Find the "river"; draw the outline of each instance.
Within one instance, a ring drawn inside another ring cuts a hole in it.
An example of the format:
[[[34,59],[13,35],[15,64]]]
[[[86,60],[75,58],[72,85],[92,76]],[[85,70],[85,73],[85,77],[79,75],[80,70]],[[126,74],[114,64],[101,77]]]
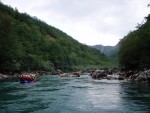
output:
[[[131,83],[115,80],[93,80],[90,76],[86,75],[81,75],[81,77],[77,78],[53,76],[40,76],[40,81],[34,83],[28,84],[21,84],[15,80],[0,81],[0,113],[150,113],[150,85],[146,84]]]

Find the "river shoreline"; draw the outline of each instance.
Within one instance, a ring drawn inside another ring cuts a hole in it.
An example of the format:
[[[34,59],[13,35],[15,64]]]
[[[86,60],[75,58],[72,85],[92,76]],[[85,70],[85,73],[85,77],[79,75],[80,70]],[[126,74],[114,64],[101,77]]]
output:
[[[23,73],[19,73],[9,74],[4,74],[0,73],[0,81],[2,81],[10,79],[15,79],[15,78],[19,80],[19,78],[22,74],[26,73],[31,74],[35,74],[37,76],[41,75],[40,74],[36,72],[29,72],[31,73],[25,72],[21,72]]]
[[[68,75],[66,74],[70,75],[69,74],[72,75],[74,75],[75,76],[77,72],[63,73],[63,72],[59,70],[60,71],[47,72],[49,71],[40,71],[36,72],[38,71],[25,72],[25,71],[17,73],[10,73],[12,72],[4,74],[0,73],[0,81],[2,81],[10,79],[15,79],[15,78],[19,80],[19,78],[21,75],[28,74],[29,75],[34,74],[36,77],[44,75],[60,75],[58,76],[62,77],[62,72],[64,76],[65,75]]]
[[[95,71],[91,73],[90,74],[93,79],[97,79],[101,80],[99,79],[115,80],[121,80],[129,82],[135,82],[146,83],[150,83],[150,70],[148,70],[140,72],[135,73],[131,72],[119,72],[110,74],[101,72],[101,70],[96,71],[98,70]],[[0,73],[0,81],[3,81],[9,79],[15,79],[15,78],[19,80],[19,77],[23,74],[35,74],[36,78],[37,76],[48,75],[59,75],[59,72],[55,71],[57,72],[50,72],[43,71],[39,72],[24,72],[9,74],[11,73],[3,74]],[[102,75],[106,74],[105,75],[105,76]],[[64,74],[65,76],[65,73]]]
[[[20,74],[11,75],[5,74],[1,74],[0,72],[0,81],[6,80],[9,79],[19,78]]]

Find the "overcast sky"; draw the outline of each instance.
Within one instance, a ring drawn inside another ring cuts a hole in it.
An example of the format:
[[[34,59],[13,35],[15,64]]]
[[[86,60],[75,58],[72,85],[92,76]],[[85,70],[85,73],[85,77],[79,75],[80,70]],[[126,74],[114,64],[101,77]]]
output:
[[[40,19],[44,21],[48,24],[53,26],[63,31],[74,38],[75,39],[84,44],[91,45],[101,44],[104,45],[116,45],[120,39],[127,35],[130,31],[134,30],[137,25],[137,23],[142,23],[143,20],[144,22],[144,18],[148,15],[150,11],[150,6],[148,9],[147,5],[150,1],[150,0],[1,0],[4,4],[8,4],[14,8],[16,7],[19,11],[20,12],[25,12],[32,16],[35,16]]]

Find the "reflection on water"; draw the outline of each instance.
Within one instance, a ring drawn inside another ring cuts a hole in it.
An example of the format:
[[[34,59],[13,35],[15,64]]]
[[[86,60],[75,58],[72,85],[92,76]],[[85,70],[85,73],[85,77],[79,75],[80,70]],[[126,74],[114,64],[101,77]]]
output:
[[[148,84],[143,84],[135,83],[133,84],[129,83],[125,83],[127,84],[123,84],[121,85],[122,91],[123,92],[125,93],[122,96],[121,94],[122,98],[122,99],[126,105],[123,105],[127,108],[125,109],[130,109],[131,111],[133,110],[139,113],[149,113],[150,111],[150,85]],[[129,102],[130,102],[130,104],[126,104]]]
[[[150,86],[147,84],[135,84],[117,81],[118,80],[93,80],[90,76],[84,75],[79,78],[69,78],[65,77],[63,78],[56,76],[41,76],[41,81],[33,84],[21,84],[14,81],[10,81],[0,82],[0,113],[134,113],[149,113],[150,109]]]

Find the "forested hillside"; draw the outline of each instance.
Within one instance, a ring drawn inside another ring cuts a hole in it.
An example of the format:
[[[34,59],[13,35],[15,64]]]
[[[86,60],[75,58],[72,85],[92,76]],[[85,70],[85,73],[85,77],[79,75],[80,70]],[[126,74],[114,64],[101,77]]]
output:
[[[147,21],[143,24],[138,26],[137,29],[137,30],[131,32],[121,40],[120,44],[119,57],[120,65],[122,68],[129,69],[141,69],[139,70],[146,68],[150,68],[150,14],[145,18],[146,20]]]
[[[25,71],[32,70],[42,70],[51,71],[56,69],[60,69],[64,71],[67,70],[72,70],[86,68],[97,68],[97,67],[101,68],[113,66],[113,65],[107,57],[101,54],[98,50],[90,48],[87,46],[80,43],[72,38],[62,31],[52,26],[48,25],[44,22],[35,17],[32,17],[25,13],[19,13],[19,11],[3,4],[4,3],[0,3],[0,72],[3,72],[21,70]]]

